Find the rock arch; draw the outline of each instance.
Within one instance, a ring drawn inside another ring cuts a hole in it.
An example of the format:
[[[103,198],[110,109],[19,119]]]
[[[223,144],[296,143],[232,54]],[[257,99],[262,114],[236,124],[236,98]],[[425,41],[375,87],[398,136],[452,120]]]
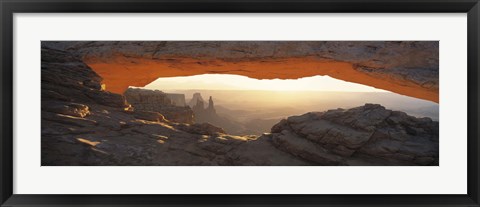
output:
[[[56,48],[69,51],[77,55],[103,78],[107,90],[118,93],[122,93],[130,86],[144,86],[160,77],[185,76],[210,73],[243,75],[251,78],[264,79],[280,78],[285,79],[293,79],[317,75],[326,75],[346,81],[363,84],[409,96],[439,102],[439,46],[438,41],[285,41],[119,41],[94,41],[59,42],[43,41],[42,46]]]

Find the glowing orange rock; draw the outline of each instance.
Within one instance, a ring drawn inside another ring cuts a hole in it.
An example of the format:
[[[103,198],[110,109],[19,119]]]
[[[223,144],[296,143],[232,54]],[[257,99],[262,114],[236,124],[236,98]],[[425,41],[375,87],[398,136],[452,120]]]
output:
[[[122,93],[128,86],[144,86],[160,77],[186,76],[202,74],[237,74],[259,79],[271,79],[275,78],[292,79],[317,75],[325,75],[351,82],[367,85],[405,95],[438,102],[439,92],[439,41],[433,41],[92,41],[63,41],[59,42],[47,41],[42,41],[42,46],[66,50],[77,55],[103,78],[106,85],[106,90],[118,93]]]
[[[438,102],[438,88],[429,89],[412,82],[395,78],[386,74],[381,78],[371,76],[367,73],[362,72],[355,70],[353,64],[345,62],[323,60],[319,60],[314,58],[294,58],[247,60],[239,62],[233,62],[218,60],[203,60],[183,58],[165,60],[137,59],[133,62],[127,58],[117,57],[107,62],[94,62],[90,63],[86,59],[86,63],[100,75],[107,86],[107,90],[116,93],[122,93],[130,86],[142,87],[161,77],[188,76],[202,74],[230,74],[243,75],[251,78],[262,79],[272,79],[276,78],[285,79],[294,79],[318,75],[327,75],[334,78],[356,83],[367,85],[401,94],[432,101]]]

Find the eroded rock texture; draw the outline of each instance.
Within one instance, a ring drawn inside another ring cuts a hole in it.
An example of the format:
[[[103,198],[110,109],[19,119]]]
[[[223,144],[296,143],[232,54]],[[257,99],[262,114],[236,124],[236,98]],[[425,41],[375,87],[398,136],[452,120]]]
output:
[[[220,128],[207,123],[195,124],[180,123],[169,121],[163,114],[153,111],[137,111],[128,107],[123,96],[103,90],[101,77],[81,60],[65,51],[43,47],[41,52],[42,58],[41,155],[42,165],[438,165],[438,123],[426,118],[421,119],[409,116],[402,112],[388,110],[378,105],[367,105],[347,110],[341,109],[324,112],[314,112],[299,116],[290,117],[274,126],[271,133],[260,136],[235,136],[227,134]]]
[[[165,116],[165,118],[171,121],[181,123],[187,123],[192,124],[195,120],[193,111],[187,106],[185,106],[185,100],[181,101],[177,99],[175,103],[172,99],[172,95],[170,95],[158,90],[149,90],[134,88],[130,88],[125,91],[124,95],[129,104],[133,106],[135,111],[151,111],[160,113]],[[177,103],[183,103],[184,106],[178,106]],[[178,98],[176,94],[174,97]]]
[[[222,134],[223,129],[207,124],[190,124],[171,122],[158,112],[150,111],[132,111],[127,105],[123,96],[102,90],[100,77],[79,59],[63,51],[46,48],[42,48],[42,86],[41,127],[42,165],[217,165],[224,162],[225,158],[215,156],[219,153],[223,154],[247,138],[240,137],[230,137]]]
[[[42,45],[69,51],[74,53],[100,75],[104,78],[108,91],[122,93],[130,86],[137,86],[142,87],[160,77],[184,76],[211,73],[224,74],[237,74],[259,79],[271,79],[275,78],[292,79],[317,75],[327,75],[339,79],[371,86],[414,97],[438,102],[439,86],[438,80],[439,72],[439,46],[438,41],[290,41],[177,41],[97,41],[57,42],[43,41]]]
[[[338,164],[355,165],[370,164],[378,157],[391,164],[396,163],[400,164],[438,165],[439,144],[438,123],[433,121],[429,118],[417,118],[410,116],[403,112],[388,110],[377,104],[367,104],[363,106],[346,110],[344,109],[331,110],[324,112],[313,112],[298,116],[293,116],[283,120],[272,128],[272,141],[279,148],[311,161],[327,165]],[[313,149],[307,152],[304,146],[308,146]]]

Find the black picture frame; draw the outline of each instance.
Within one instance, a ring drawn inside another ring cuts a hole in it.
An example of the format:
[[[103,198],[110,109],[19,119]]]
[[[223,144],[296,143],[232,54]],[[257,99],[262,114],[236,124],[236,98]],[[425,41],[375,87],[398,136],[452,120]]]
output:
[[[386,0],[382,1],[372,0],[256,0],[233,0],[229,1],[209,0],[93,0],[78,1],[56,0],[0,0],[1,14],[1,48],[0,61],[2,66],[0,103],[1,123],[0,131],[1,135],[1,155],[0,200],[1,206],[186,206],[344,206],[370,206],[374,205],[405,206],[480,206],[479,195],[479,126],[478,122],[479,114],[479,48],[479,21],[480,5],[478,0]],[[322,12],[339,13],[468,13],[468,191],[466,195],[307,195],[84,195],[27,195],[13,194],[13,119],[13,39],[13,13],[115,13],[117,12],[151,13],[156,12],[176,13],[199,12],[203,13],[212,12],[256,13],[258,12],[275,13],[285,12],[290,13]]]

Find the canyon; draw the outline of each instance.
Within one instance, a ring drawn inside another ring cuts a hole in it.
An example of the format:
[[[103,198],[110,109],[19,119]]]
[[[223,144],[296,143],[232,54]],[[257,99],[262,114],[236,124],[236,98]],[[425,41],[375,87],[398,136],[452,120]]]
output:
[[[247,130],[244,124],[236,121],[232,118],[228,118],[217,114],[212,97],[210,95],[208,105],[205,105],[204,100],[200,93],[194,93],[189,102],[189,106],[186,105],[185,94],[172,94],[163,92],[159,90],[152,90],[137,88],[128,88],[123,94],[130,107],[138,112],[152,111],[162,114],[167,119],[179,123],[193,124],[194,123],[208,123],[222,128],[226,133],[238,135],[247,135]],[[260,134],[266,131],[257,132],[256,134]]]
[[[165,112],[163,105],[177,109],[194,110],[169,99],[167,94],[158,91],[153,95],[138,95],[152,92],[140,92],[122,95],[125,90],[124,85],[136,82],[141,78],[125,72],[128,64],[124,67],[117,66],[110,71],[111,76],[106,75],[90,60],[95,57],[97,61],[108,61],[112,54],[128,57],[126,51],[140,50],[133,44],[130,49],[118,53],[111,51],[113,42],[95,42],[89,45],[97,49],[83,50],[73,43],[42,43],[41,56],[41,98],[41,161],[43,166],[66,165],[123,165],[142,165],[183,166],[199,165],[248,166],[265,165],[269,166],[334,165],[439,165],[438,145],[439,141],[438,122],[427,118],[418,118],[399,111],[394,111],[377,104],[368,104],[348,109],[337,109],[320,112],[312,112],[284,119],[272,127],[271,131],[262,135],[238,136],[226,133],[224,129],[208,123],[198,123],[193,120],[181,121]],[[403,76],[398,82],[392,81],[392,85],[409,82],[406,87],[421,87],[420,93],[431,94],[422,98],[428,99],[438,95],[438,83],[418,85],[422,80],[425,84],[435,77],[435,72],[430,73],[425,69],[427,75],[411,77]],[[142,78],[140,86],[154,77],[158,77],[158,73],[150,71],[153,75]],[[410,66],[418,67],[427,60],[413,60],[409,62]],[[131,42],[120,42],[116,50],[122,50]],[[161,107],[149,105],[149,98],[161,103]],[[171,63],[170,68],[176,71],[183,71],[179,66]],[[137,55],[144,55],[148,60],[152,57],[142,53],[148,47],[144,47]],[[123,83],[112,76],[124,74]],[[106,44],[111,50],[101,50],[100,44]],[[396,77],[395,73],[386,72],[388,78]],[[195,52],[194,46],[191,50],[181,50],[185,53]],[[260,51],[254,47],[244,51]],[[407,43],[404,47],[414,47]],[[241,57],[245,57],[245,52],[241,52]],[[159,67],[150,67],[153,71]],[[425,47],[420,44],[415,47]],[[291,51],[297,51],[294,47]]]

